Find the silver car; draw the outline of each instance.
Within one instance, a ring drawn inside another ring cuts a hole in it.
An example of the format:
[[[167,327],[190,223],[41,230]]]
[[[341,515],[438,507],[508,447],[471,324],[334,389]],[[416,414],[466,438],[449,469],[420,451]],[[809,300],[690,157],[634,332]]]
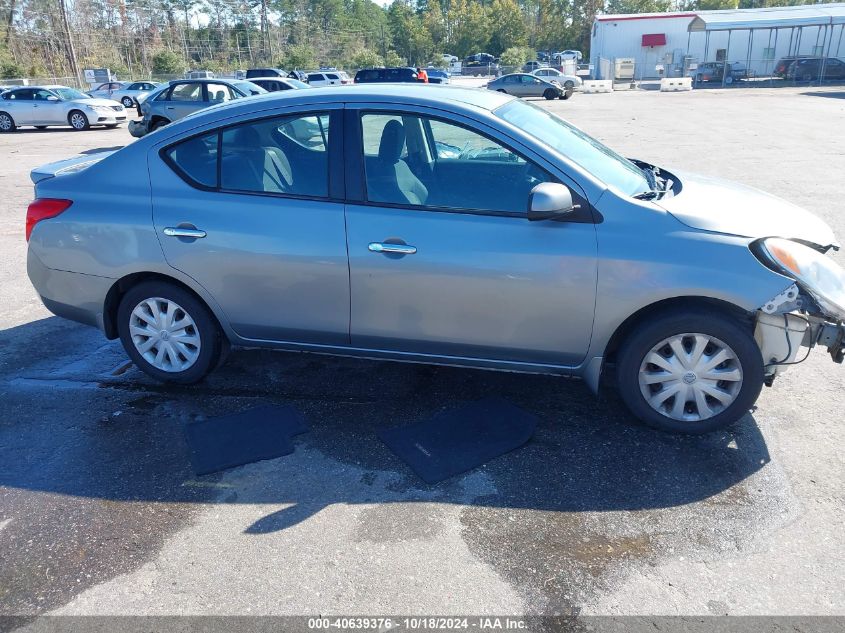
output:
[[[13,88],[0,94],[0,132],[10,132],[21,126],[33,126],[39,129],[43,129],[49,126],[70,126],[76,130],[86,130],[95,125],[102,125],[108,128],[113,128],[126,121],[127,116],[123,104],[107,99],[96,99],[70,87],[54,85]]]
[[[179,383],[195,383],[217,366],[230,344],[501,370],[579,376],[596,392],[603,375],[613,374],[622,397],[636,416],[659,429],[700,433],[719,428],[744,416],[766,385],[797,360],[800,348],[826,347],[835,361],[842,362],[845,336],[845,272],[825,253],[838,245],[829,227],[805,210],[751,188],[626,159],[544,109],[498,92],[439,86],[364,86],[286,91],[233,102],[193,115],[114,153],[80,157],[34,169],[36,198],[27,211],[28,275],[46,306],[55,314],[101,328],[107,338],[120,338],[130,358],[154,379]],[[116,190],[113,174],[136,173]]]
[[[139,81],[135,82],[109,82],[102,84],[95,89],[88,92],[90,96],[115,100],[123,104],[126,109],[132,107],[137,103],[143,102],[150,93],[158,89],[160,84],[148,81]]]
[[[133,136],[139,137],[161,128],[190,114],[215,104],[220,104],[246,97],[266,93],[264,89],[257,85],[245,80],[203,79],[173,80],[167,85],[152,93],[138,105],[138,113],[142,117],[141,121],[133,121],[128,129]]]
[[[546,67],[539,68],[531,72],[532,75],[548,80],[557,82],[562,85],[566,89],[573,90],[582,86],[583,82],[582,78],[575,75],[568,75],[554,68]]]
[[[486,85],[487,89],[520,97],[540,97],[550,100],[558,98],[567,99],[572,95],[573,89],[567,89],[554,80],[538,77],[528,73],[512,73],[497,78]]]

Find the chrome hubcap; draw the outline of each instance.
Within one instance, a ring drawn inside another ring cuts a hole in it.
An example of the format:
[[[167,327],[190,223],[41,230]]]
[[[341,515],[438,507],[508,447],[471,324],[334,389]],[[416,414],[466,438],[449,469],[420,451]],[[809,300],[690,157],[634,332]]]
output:
[[[83,128],[85,124],[85,120],[82,114],[74,114],[71,118],[71,123],[73,127],[78,129]]]
[[[155,368],[167,372],[182,372],[193,366],[199,356],[201,345],[199,333],[194,320],[183,308],[173,301],[158,297],[142,300],[133,310],[130,317],[130,334],[133,344],[140,355]]]
[[[741,390],[743,377],[741,367],[736,355],[728,345],[715,337],[698,333],[687,333],[672,336],[660,342],[646,354],[639,371],[639,383],[642,395],[653,409],[670,418],[683,421],[701,421],[715,416],[732,404]]]

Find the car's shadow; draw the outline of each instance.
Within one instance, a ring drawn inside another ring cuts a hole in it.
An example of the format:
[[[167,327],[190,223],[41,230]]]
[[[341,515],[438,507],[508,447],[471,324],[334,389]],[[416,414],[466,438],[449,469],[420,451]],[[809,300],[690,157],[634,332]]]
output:
[[[729,430],[704,436],[669,435],[646,428],[634,421],[611,391],[596,400],[581,382],[559,378],[254,350],[235,351],[227,363],[203,383],[186,388],[154,384],[135,369],[109,374],[122,350],[114,345],[100,347],[99,356],[82,359],[104,342],[96,331],[52,318],[0,332],[0,386],[5,410],[0,421],[0,487],[118,501],[261,503],[292,505],[256,521],[246,532],[259,534],[283,529],[334,503],[377,503],[435,499],[439,502],[560,512],[647,510],[693,503],[725,491],[765,466],[770,456],[753,416],[747,416]],[[537,415],[541,421],[532,440],[521,449],[491,461],[480,471],[487,484],[469,494],[460,476],[433,486],[424,485],[376,436],[377,429],[421,421],[439,411],[496,394]],[[225,474],[197,478],[192,473],[182,427],[193,420],[241,410],[270,402],[294,404],[309,419],[310,433],[299,437],[295,454]],[[68,373],[44,368],[53,356],[63,354]],[[386,476],[389,481],[375,495],[372,482]],[[32,361],[34,339],[44,358]],[[69,340],[77,346],[67,357]]]
[[[839,99],[845,99],[845,91],[810,91],[806,92],[802,92],[802,96],[808,96],[828,98]]]

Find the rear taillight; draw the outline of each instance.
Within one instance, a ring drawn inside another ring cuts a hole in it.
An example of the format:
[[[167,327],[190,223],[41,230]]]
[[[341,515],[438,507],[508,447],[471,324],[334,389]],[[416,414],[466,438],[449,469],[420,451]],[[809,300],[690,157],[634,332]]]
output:
[[[26,241],[29,241],[33,229],[37,223],[43,220],[55,217],[62,213],[72,205],[72,200],[60,199],[42,198],[44,199],[37,199],[28,206],[26,218],[26,229],[25,231]]]

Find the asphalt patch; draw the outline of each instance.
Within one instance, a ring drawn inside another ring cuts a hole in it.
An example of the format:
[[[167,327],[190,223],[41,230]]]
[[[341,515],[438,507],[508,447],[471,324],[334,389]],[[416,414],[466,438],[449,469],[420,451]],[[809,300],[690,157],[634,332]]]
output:
[[[291,406],[266,405],[238,413],[190,424],[185,427],[185,433],[190,450],[191,461],[197,475],[203,475],[258,461],[280,457],[292,453],[294,449],[293,437],[308,430],[307,423],[298,410]]]
[[[428,484],[433,484],[478,467],[491,460],[518,448],[527,442],[533,434],[538,421],[535,416],[500,398],[486,398],[455,409],[444,411],[430,419],[410,426],[379,430],[377,435],[395,453],[421,478]]]

